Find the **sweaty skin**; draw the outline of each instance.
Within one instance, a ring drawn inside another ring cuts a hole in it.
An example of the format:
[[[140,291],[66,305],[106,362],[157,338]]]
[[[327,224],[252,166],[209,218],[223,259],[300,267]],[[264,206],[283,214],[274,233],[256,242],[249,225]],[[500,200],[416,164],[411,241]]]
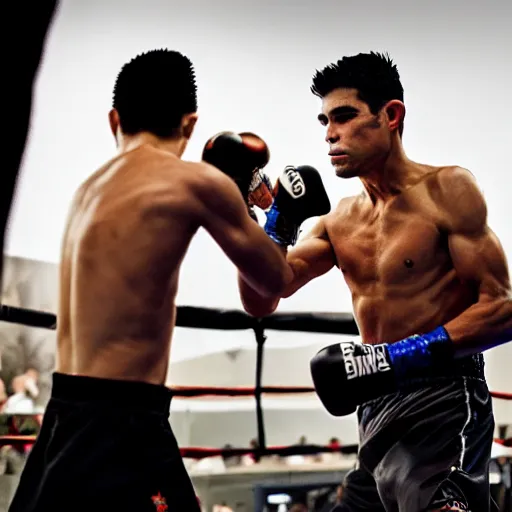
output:
[[[428,332],[440,325],[445,325],[455,343],[461,341],[468,347],[482,345],[481,319],[496,318],[496,333],[491,332],[493,322],[488,322],[485,335],[500,337],[504,325],[498,318],[501,313],[508,326],[509,279],[507,265],[501,244],[486,223],[486,206],[469,171],[455,167],[438,168],[415,164],[416,179],[407,189],[377,209],[367,193],[342,199],[334,210],[320,219],[311,232],[287,253],[287,259],[294,275],[281,297],[290,296],[312,279],[324,274],[335,266],[339,267],[352,295],[354,316],[364,343],[391,343],[416,333]],[[242,299],[247,310],[256,316],[267,315],[277,307],[280,299],[263,299],[242,284]],[[466,315],[466,322],[460,321],[462,312]],[[500,303],[505,306],[500,314]]]
[[[313,230],[288,251],[283,249],[293,275],[281,296],[263,298],[243,280],[239,280],[240,295],[245,310],[256,317],[266,316],[276,309],[281,298],[288,297],[312,280],[326,273],[335,266],[339,267],[352,295],[354,316],[364,343],[392,343],[412,335],[425,333],[444,325],[455,346],[457,357],[471,354],[512,340],[512,296],[507,261],[501,244],[487,223],[487,206],[472,174],[459,166],[435,167],[413,162],[404,154],[400,134],[405,110],[403,103],[392,99],[376,115],[353,89],[336,89],[323,98],[319,122],[326,127],[326,141],[329,145],[329,154],[337,175],[342,178],[360,177],[365,189],[359,196],[344,198],[333,211],[319,219]]]
[[[279,250],[247,213],[247,209],[236,185],[217,169],[206,164],[186,162],[172,154],[148,145],[144,145],[116,157],[93,175],[81,186],[74,197],[63,239],[60,273],[60,302],[58,314],[57,372],[104,378],[144,381],[155,384],[165,383],[176,312],[175,301],[181,264],[194,234],[203,226],[252,285],[265,295],[279,293],[284,287],[287,267]],[[256,269],[265,267],[265,276],[260,276]]]
[[[450,257],[448,235],[443,226],[449,221],[449,213],[437,206],[435,197],[439,184],[438,170],[425,167],[424,174],[416,184],[389,202],[381,212],[375,212],[372,204],[366,194],[341,201],[337,209],[325,219],[325,234],[332,243],[336,263],[342,272],[351,292],[355,317],[363,340],[367,343],[393,342],[415,333],[427,332],[450,321],[478,299],[478,290],[473,283],[461,280],[456,271]]]

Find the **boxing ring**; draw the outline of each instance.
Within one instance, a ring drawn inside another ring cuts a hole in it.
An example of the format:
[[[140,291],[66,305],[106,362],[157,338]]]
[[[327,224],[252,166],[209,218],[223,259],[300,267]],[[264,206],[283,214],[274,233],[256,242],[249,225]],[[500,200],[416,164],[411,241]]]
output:
[[[235,310],[182,306],[177,308],[176,327],[231,331],[236,330],[253,332],[256,345],[256,359],[254,381],[254,387],[215,387],[193,386],[171,386],[174,396],[185,399],[210,396],[221,397],[255,397],[257,445],[252,447],[213,448],[209,447],[189,446],[180,448],[183,458],[200,459],[211,457],[229,457],[251,455],[256,462],[265,457],[273,456],[312,455],[336,452],[347,455],[357,454],[358,445],[325,446],[317,444],[305,444],[289,446],[272,446],[267,444],[262,400],[263,396],[282,395],[301,395],[314,393],[314,387],[274,386],[263,386],[262,379],[267,331],[288,331],[359,336],[359,331],[351,314],[329,313],[284,313],[278,312],[260,319],[253,318],[244,312]],[[0,321],[19,324],[31,327],[55,330],[57,326],[57,318],[53,313],[6,305],[0,305]],[[5,445],[20,446],[33,444],[38,436],[15,433],[7,435],[0,435],[0,448]],[[512,459],[512,437],[502,439],[495,439],[494,456],[504,456]],[[512,394],[500,391],[491,391],[492,397],[498,400],[512,400]]]

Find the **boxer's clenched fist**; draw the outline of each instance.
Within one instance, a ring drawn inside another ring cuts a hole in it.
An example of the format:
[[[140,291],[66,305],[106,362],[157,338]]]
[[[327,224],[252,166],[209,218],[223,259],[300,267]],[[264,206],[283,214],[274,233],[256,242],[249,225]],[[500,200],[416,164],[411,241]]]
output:
[[[261,171],[268,163],[270,154],[267,144],[258,136],[249,132],[237,133],[227,131],[216,134],[208,140],[203,150],[202,159],[209,164],[213,165],[233,179],[237,184],[244,199],[249,206],[257,206],[264,210],[270,207],[272,203],[272,197],[270,189],[270,180]]]
[[[295,167],[287,166],[278,179],[274,188],[274,200],[272,206],[267,214],[267,220],[265,226],[265,230],[271,239],[283,246],[294,245],[297,240],[301,224],[308,218],[326,214],[330,211],[331,205],[319,173],[315,168],[305,165]]]

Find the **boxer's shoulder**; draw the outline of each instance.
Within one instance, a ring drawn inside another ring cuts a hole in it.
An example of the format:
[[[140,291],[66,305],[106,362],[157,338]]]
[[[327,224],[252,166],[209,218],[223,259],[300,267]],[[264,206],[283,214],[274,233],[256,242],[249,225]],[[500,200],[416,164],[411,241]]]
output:
[[[433,200],[437,208],[440,222],[447,230],[471,230],[475,227],[475,223],[485,222],[487,215],[487,207],[485,199],[475,177],[468,169],[457,166],[440,167],[428,181],[427,186],[429,195]]]
[[[476,179],[474,175],[467,169],[460,166],[453,165],[449,166],[443,166],[432,168],[433,170],[427,176],[425,182],[426,186],[433,192],[443,193],[456,191],[460,191],[469,187],[473,188],[477,186]]]
[[[234,194],[238,197],[239,194],[238,189],[233,180],[227,175],[211,164],[202,161],[200,162],[187,162],[188,168],[188,175],[192,189],[199,197],[210,199],[215,195],[220,199],[224,199],[228,196]]]
[[[369,209],[364,192],[358,195],[343,197],[330,212],[322,217],[322,222],[329,239],[335,239],[348,231],[352,231],[359,223],[363,221],[365,214]]]
[[[326,215],[326,219],[331,220],[339,220],[349,218],[362,212],[367,206],[367,199],[364,193],[343,197],[331,211],[330,213]]]

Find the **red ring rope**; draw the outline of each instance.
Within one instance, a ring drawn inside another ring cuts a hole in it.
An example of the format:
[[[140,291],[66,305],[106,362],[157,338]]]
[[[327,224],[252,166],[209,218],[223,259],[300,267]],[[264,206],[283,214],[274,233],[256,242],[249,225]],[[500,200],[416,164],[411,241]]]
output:
[[[276,446],[268,447],[262,450],[258,448],[219,448],[197,447],[188,447],[180,448],[181,455],[186,458],[191,458],[200,459],[208,457],[221,456],[225,457],[249,454],[270,455],[277,455],[286,456],[300,454],[314,454],[326,452],[357,453],[358,445],[336,446],[306,445],[292,445],[290,446]],[[33,444],[36,440],[37,436],[33,435],[6,435],[0,437],[0,446]]]
[[[191,386],[171,386],[168,388],[172,390],[176,398],[189,398],[203,396],[254,396],[255,392],[255,387],[213,387]],[[277,386],[261,387],[262,394],[275,394],[314,393],[315,389],[311,387]],[[491,396],[496,399],[512,400],[512,394],[503,392],[490,392]]]
[[[507,400],[512,400],[512,394],[503,392],[490,392],[490,393],[493,398]]]
[[[255,396],[255,387],[212,387],[190,386],[171,386],[170,388],[176,398],[180,397],[185,398],[204,396],[208,395],[213,396]],[[262,387],[260,391],[264,394],[288,394],[311,393],[315,391],[313,387],[287,387],[269,386],[267,387]]]
[[[180,448],[181,455],[186,458],[191,458],[200,459],[208,457],[220,456],[227,457],[258,453],[264,455],[278,455],[285,456],[301,454],[303,455],[330,452],[357,453],[358,445],[336,446],[306,445],[292,445],[290,446],[274,446],[268,447],[263,450],[252,448],[219,448],[197,447],[188,447]],[[0,437],[0,447],[7,445],[33,444],[36,440],[37,436],[31,435],[6,435]],[[505,439],[494,439],[494,442],[505,447],[512,447],[512,437]]]

